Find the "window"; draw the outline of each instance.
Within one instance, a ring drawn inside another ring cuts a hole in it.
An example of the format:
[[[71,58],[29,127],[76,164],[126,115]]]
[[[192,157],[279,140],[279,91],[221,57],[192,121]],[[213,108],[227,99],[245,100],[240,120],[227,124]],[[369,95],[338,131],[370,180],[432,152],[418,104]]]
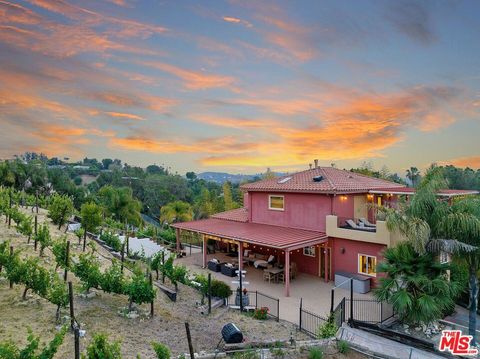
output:
[[[276,210],[283,211],[284,209],[284,196],[274,195],[270,195],[269,198],[269,209],[272,210]]]
[[[315,257],[315,246],[310,246],[308,247],[304,247],[303,250],[303,254],[306,256]]]
[[[358,271],[359,273],[368,275],[372,276],[376,276],[376,257],[362,254],[358,254]]]

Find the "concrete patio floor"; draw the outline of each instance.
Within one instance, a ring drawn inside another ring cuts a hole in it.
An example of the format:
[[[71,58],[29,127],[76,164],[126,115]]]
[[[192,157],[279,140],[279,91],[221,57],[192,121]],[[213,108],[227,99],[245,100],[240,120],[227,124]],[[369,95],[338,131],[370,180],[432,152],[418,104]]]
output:
[[[326,283],[322,278],[315,276],[301,273],[294,279],[290,280],[290,297],[284,297],[284,283],[271,283],[263,280],[263,270],[245,265],[246,275],[245,281],[250,283],[245,287],[250,291],[258,291],[263,293],[272,297],[278,298],[280,303],[280,319],[286,320],[293,323],[298,324],[299,320],[299,310],[300,298],[303,298],[303,308],[322,316],[327,316],[330,310],[331,302],[331,289],[334,287],[333,282]],[[186,266],[193,272],[206,274],[211,273],[213,277],[229,284],[233,290],[239,285],[231,283],[238,278],[233,278],[202,268],[202,258],[203,254],[199,252],[195,253],[192,252],[192,255],[177,259],[175,262]],[[335,288],[335,306],[345,297],[349,298],[350,294],[349,291],[341,288]],[[216,258],[221,262],[232,262],[237,257],[229,257],[224,253],[208,254],[208,259]],[[354,298],[371,299],[374,297],[370,294],[360,294],[354,293]]]

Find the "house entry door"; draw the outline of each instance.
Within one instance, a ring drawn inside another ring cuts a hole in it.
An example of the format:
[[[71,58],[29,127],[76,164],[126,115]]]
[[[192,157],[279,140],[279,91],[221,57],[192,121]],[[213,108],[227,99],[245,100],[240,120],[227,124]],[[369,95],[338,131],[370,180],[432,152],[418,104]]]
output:
[[[331,248],[329,247],[324,246],[320,246],[319,271],[319,276],[325,280],[327,282],[331,280],[332,279],[331,270]]]

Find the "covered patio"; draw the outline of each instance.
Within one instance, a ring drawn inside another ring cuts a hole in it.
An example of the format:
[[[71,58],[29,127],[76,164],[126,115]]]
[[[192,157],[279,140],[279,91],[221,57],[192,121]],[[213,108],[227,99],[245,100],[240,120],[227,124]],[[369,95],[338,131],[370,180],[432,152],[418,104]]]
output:
[[[282,227],[256,223],[225,220],[213,218],[203,220],[181,223],[176,223],[172,225],[176,230],[177,250],[181,251],[181,231],[200,233],[202,241],[202,267],[207,268],[209,250],[208,243],[214,241],[220,242],[228,247],[233,246],[234,250],[229,249],[229,255],[236,253],[235,260],[238,264],[238,269],[243,270],[250,259],[243,256],[246,252],[260,251],[276,257],[277,267],[283,272],[284,292],[285,297],[289,297],[291,289],[291,253],[307,247],[313,247],[326,244],[329,240],[325,233],[316,231]],[[262,276],[261,271],[250,271],[256,272],[258,276]],[[327,250],[324,255],[329,255]],[[325,263],[329,262],[328,258]]]

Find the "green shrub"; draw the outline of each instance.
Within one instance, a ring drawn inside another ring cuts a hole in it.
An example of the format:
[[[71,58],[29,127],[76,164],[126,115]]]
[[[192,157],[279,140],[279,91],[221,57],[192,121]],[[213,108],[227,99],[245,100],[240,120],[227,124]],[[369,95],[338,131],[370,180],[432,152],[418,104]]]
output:
[[[48,217],[51,218],[53,223],[59,225],[59,229],[68,219],[75,211],[73,202],[71,198],[65,195],[54,194],[48,208]]]
[[[121,266],[117,260],[113,259],[110,268],[105,271],[101,276],[100,285],[103,291],[110,293],[123,294],[125,291],[125,280],[122,272],[121,271]]]
[[[129,297],[129,311],[131,311],[133,303],[141,304],[144,303],[152,302],[156,295],[156,291],[150,283],[148,278],[146,278],[142,272],[137,267],[132,278],[126,285],[125,288],[125,292]]]
[[[81,280],[84,290],[88,292],[92,288],[99,288],[102,275],[100,271],[100,263],[91,252],[86,254],[80,254],[79,260],[73,267],[73,271],[76,276]]]
[[[335,336],[338,329],[335,323],[334,319],[334,315],[331,314],[325,323],[321,324],[318,329],[318,337],[322,339],[330,338]]]
[[[158,359],[170,359],[171,355],[170,350],[166,345],[159,343],[153,342],[152,345]]]
[[[87,355],[82,355],[82,359],[121,359],[121,353],[120,342],[116,341],[112,343],[109,343],[108,338],[106,334],[95,334],[91,342],[87,348]]]
[[[121,251],[122,247],[122,243],[117,235],[110,232],[103,232],[100,236],[100,240],[102,240],[106,244],[111,247],[114,251],[119,252]]]
[[[52,241],[48,225],[45,222],[38,230],[35,239],[39,244],[40,242],[40,256],[42,256],[45,248],[49,247],[52,243]]]
[[[213,297],[217,297],[223,299],[230,297],[233,293],[232,290],[228,284],[224,282],[217,280],[212,280],[211,287],[211,294]]]
[[[324,355],[323,349],[319,347],[312,347],[309,349],[308,358],[309,359],[322,359]]]
[[[52,251],[54,255],[56,263],[56,270],[58,267],[65,268],[66,262],[66,255],[67,241],[66,236],[62,236],[61,238],[53,242],[52,249]]]
[[[350,346],[349,342],[348,342],[344,340],[339,340],[336,345],[339,352],[339,353],[343,354],[347,354],[350,350]]]

